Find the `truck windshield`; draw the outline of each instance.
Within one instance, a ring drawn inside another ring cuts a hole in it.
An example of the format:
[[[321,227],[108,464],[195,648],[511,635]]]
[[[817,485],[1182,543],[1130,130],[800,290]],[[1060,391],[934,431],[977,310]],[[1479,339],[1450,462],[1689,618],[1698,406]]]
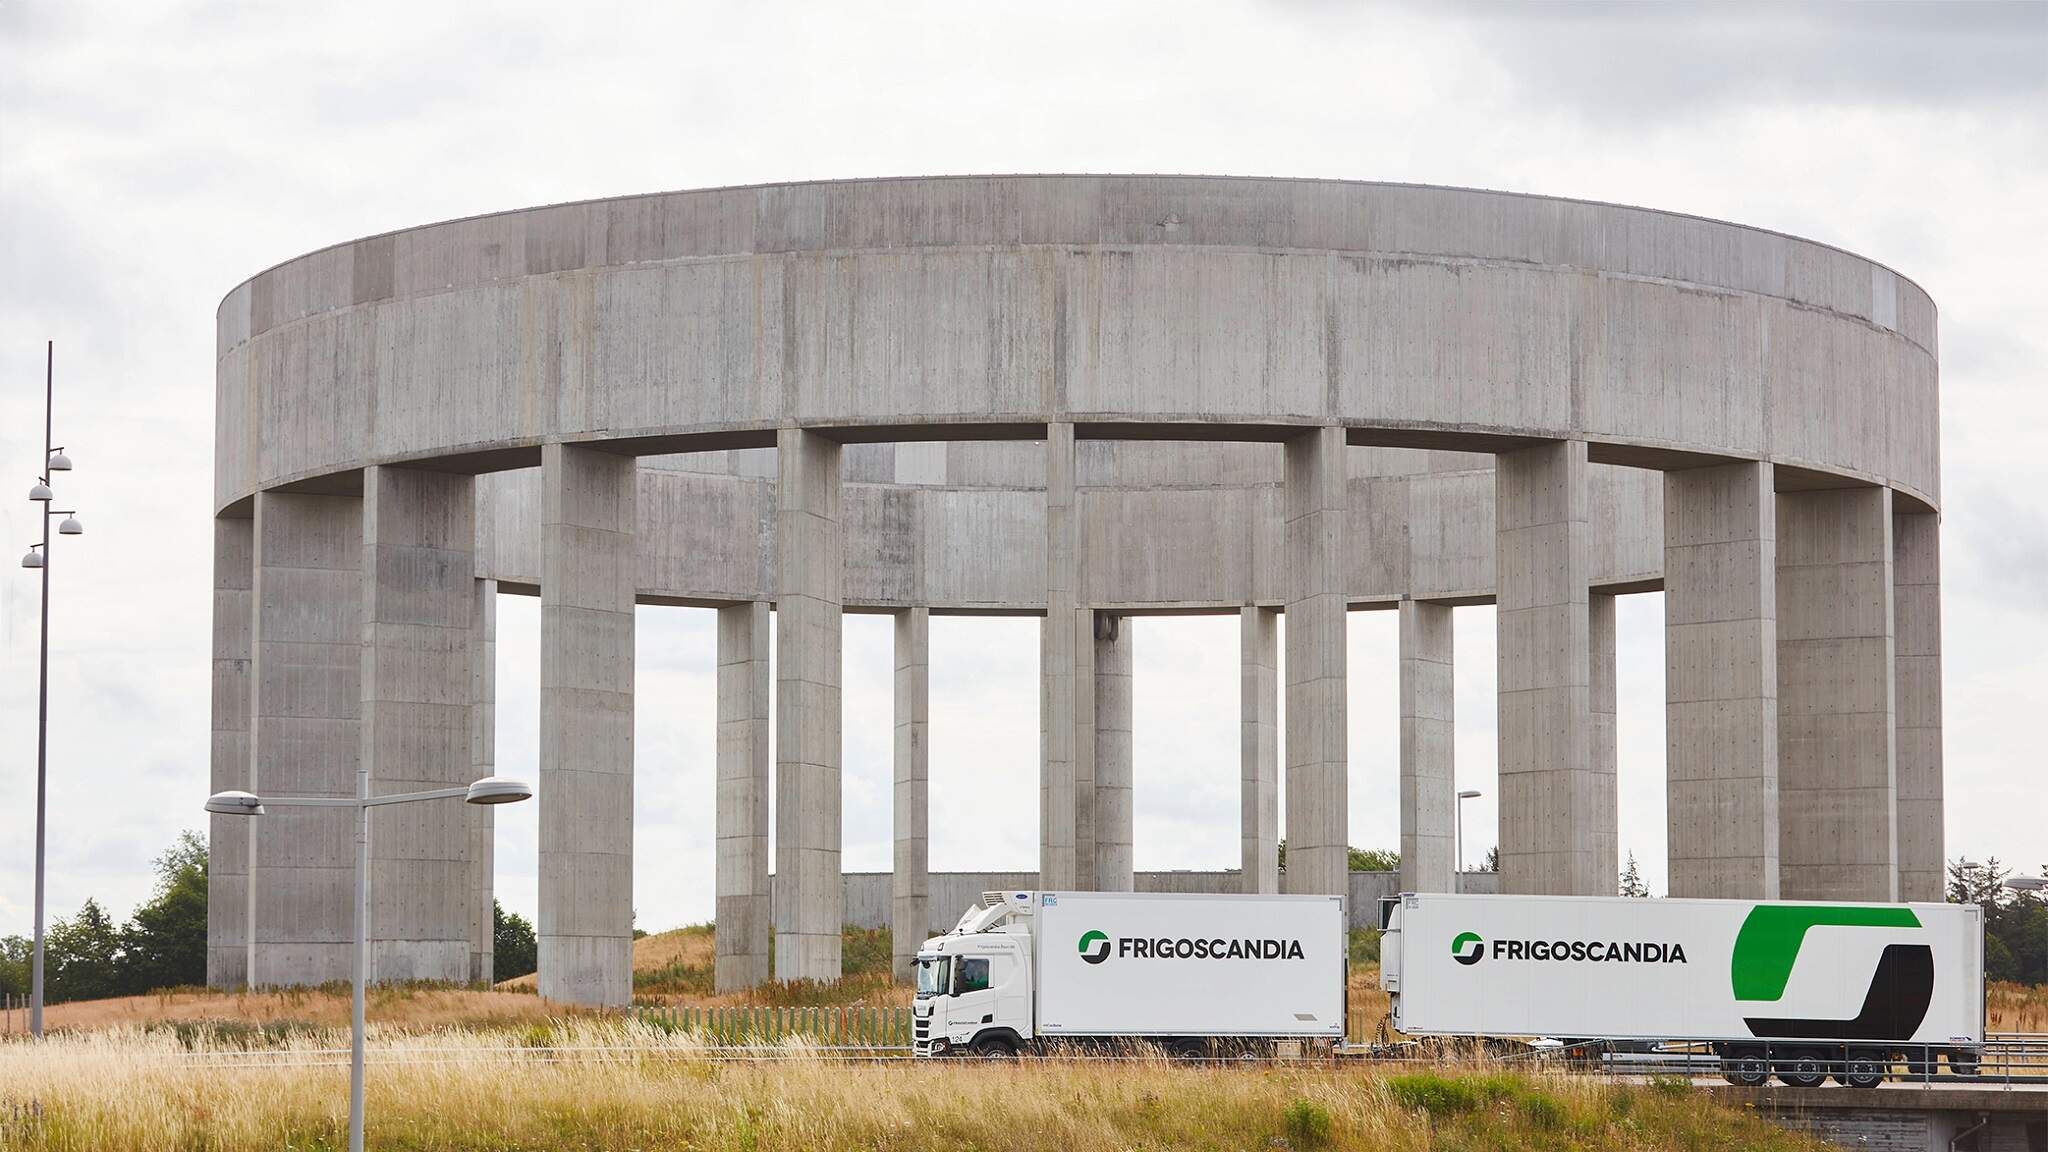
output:
[[[950,975],[950,957],[923,957],[918,960],[916,992],[917,999],[928,998],[943,994],[948,990]]]

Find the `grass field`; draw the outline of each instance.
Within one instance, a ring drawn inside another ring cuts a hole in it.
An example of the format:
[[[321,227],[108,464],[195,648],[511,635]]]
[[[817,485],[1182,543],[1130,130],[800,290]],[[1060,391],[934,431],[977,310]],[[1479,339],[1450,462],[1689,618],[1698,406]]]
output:
[[[783,1064],[720,1064],[693,1053],[694,1040],[622,1021],[585,1018],[514,1028],[376,1030],[368,1085],[369,1147],[424,1152],[461,1149],[929,1149],[934,1147],[1079,1152],[1113,1149],[1751,1149],[1816,1151],[1822,1146],[1716,1104],[1681,1081],[1632,1086],[1458,1068],[1381,1072],[1310,1064],[1252,1069],[1183,1066],[1166,1062],[835,1065],[791,1047]],[[269,1053],[251,1057],[246,1033],[122,1026],[55,1037],[43,1044],[0,1042],[0,1148],[34,1150],[330,1149],[343,1146],[347,1071],[316,1052],[346,1045],[344,1031],[300,1032]],[[232,1066],[249,1059],[290,1061],[282,1069]]]

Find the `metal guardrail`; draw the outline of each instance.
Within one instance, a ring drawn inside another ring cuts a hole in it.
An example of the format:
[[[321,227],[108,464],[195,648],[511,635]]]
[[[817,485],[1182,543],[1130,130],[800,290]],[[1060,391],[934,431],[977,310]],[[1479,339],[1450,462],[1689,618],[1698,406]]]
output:
[[[671,1032],[686,1032],[701,1035],[715,1045],[732,1046],[773,1045],[800,1038],[823,1048],[885,1049],[909,1051],[913,1034],[912,1009],[906,1006],[852,1007],[798,1007],[744,1006],[710,1007],[637,1005],[627,1010],[632,1018],[645,1025]]]

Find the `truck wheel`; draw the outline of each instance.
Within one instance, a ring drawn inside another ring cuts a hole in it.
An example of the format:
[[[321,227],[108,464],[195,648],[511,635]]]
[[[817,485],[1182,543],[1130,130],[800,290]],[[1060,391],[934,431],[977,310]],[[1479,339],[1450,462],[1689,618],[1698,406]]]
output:
[[[1882,1053],[1869,1050],[1851,1050],[1846,1057],[1843,1071],[1838,1077],[1841,1083],[1850,1088],[1875,1088],[1883,1082],[1887,1071],[1887,1061]]]
[[[1908,1049],[1905,1062],[1909,1077],[1918,1080],[1924,1080],[1935,1074],[1936,1068],[1936,1058],[1934,1052],[1924,1048]]]
[[[1978,1076],[1980,1068],[1980,1054],[1974,1051],[1950,1050],[1947,1054],[1947,1060],[1950,1072],[1957,1077],[1974,1078]]]
[[[1005,1036],[998,1035],[976,1039],[971,1046],[971,1051],[976,1055],[985,1059],[996,1060],[1015,1059],[1020,1051],[1016,1042]]]
[[[1752,1087],[1762,1086],[1769,1079],[1770,1069],[1762,1054],[1753,1050],[1745,1050],[1727,1054],[1723,1059],[1724,1078],[1733,1084]]]
[[[1828,1062],[1820,1051],[1808,1049],[1795,1051],[1780,1059],[1775,1070],[1779,1080],[1788,1086],[1799,1088],[1815,1088],[1824,1084],[1828,1074]]]

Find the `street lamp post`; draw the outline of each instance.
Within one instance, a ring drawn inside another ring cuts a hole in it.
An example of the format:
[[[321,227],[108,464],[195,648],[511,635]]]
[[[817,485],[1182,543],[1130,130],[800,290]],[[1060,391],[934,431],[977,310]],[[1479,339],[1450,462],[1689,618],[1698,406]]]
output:
[[[1457,793],[1457,810],[1456,837],[1454,845],[1454,853],[1457,862],[1454,870],[1453,885],[1454,892],[1460,887],[1462,874],[1465,870],[1465,860],[1462,854],[1462,816],[1464,802],[1469,799],[1476,798],[1482,794],[1479,790],[1462,790]]]
[[[50,485],[50,476],[73,468],[62,447],[53,445],[53,342],[46,342],[46,387],[45,466],[29,493],[29,501],[42,504],[43,533],[41,543],[32,545],[20,564],[25,568],[41,571],[41,591],[39,658],[38,738],[35,818],[33,913],[34,917],[30,999],[30,1031],[37,1038],[42,1037],[45,993],[45,881],[50,589],[53,560],[50,536],[50,520],[53,515],[66,516],[59,528],[59,535],[81,535],[84,529],[73,510],[52,510],[55,495]]]
[[[217,815],[263,816],[267,805],[347,807],[355,808],[354,933],[352,956],[352,1027],[350,1105],[350,1152],[362,1152],[364,1145],[364,1082],[366,950],[367,946],[369,849],[368,820],[371,807],[461,797],[468,803],[493,805],[527,800],[534,794],[530,784],[498,776],[482,778],[466,786],[372,797],[370,793],[367,762],[358,765],[356,797],[320,797],[258,796],[245,791],[223,791],[209,796],[204,810]],[[254,987],[254,971],[248,972],[248,983]]]

